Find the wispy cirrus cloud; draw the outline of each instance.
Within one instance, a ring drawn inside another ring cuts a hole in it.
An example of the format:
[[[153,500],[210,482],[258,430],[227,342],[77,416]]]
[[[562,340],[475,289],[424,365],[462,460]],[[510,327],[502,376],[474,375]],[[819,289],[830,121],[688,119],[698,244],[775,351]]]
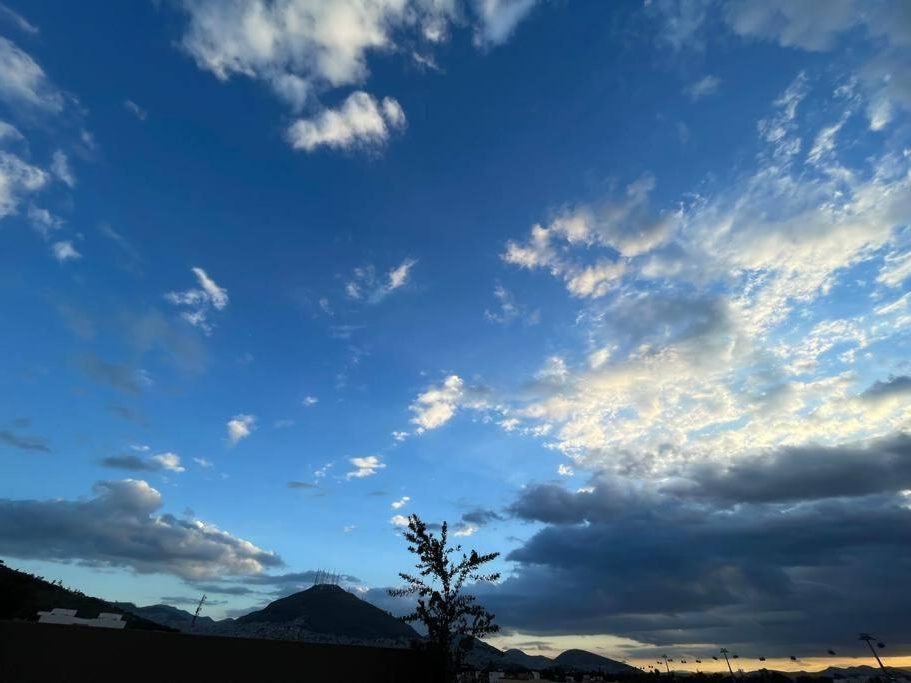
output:
[[[206,334],[211,334],[214,328],[209,321],[209,316],[212,310],[221,311],[227,307],[229,299],[227,290],[219,286],[202,268],[194,267],[191,270],[197,279],[199,287],[181,291],[173,291],[166,294],[165,299],[172,304],[184,309],[180,314],[182,318],[192,325],[199,328]]]

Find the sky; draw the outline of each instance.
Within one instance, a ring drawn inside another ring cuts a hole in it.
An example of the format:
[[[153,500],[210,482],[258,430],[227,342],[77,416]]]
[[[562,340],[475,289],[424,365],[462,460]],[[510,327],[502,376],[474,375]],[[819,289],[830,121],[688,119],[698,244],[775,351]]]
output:
[[[400,533],[407,514],[449,524],[454,540],[498,557],[499,583],[474,587],[503,629],[491,643],[548,654],[578,646],[646,666],[662,655],[706,659],[720,647],[802,669],[864,656],[857,632],[874,632],[897,664],[911,658],[911,433],[911,5],[898,0],[573,2],[565,0],[295,0],[27,3],[9,0],[0,10],[0,554],[7,563],[112,600],[192,606],[205,591],[211,616],[238,615],[310,584],[317,569],[337,571],[346,586],[386,609],[404,609],[384,593],[412,563]]]

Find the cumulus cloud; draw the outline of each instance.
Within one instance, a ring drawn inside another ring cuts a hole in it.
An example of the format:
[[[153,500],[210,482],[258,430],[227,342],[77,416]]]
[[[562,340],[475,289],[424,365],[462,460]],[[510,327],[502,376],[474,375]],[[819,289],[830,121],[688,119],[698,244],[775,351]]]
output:
[[[652,176],[644,176],[627,186],[625,197],[609,199],[597,206],[581,206],[561,214],[546,227],[539,224],[533,226],[528,240],[524,243],[509,240],[501,257],[506,262],[527,269],[544,269],[565,281],[568,291],[575,296],[586,298],[600,298],[614,290],[628,269],[626,261],[605,253],[594,263],[584,264],[581,256],[596,247],[606,248],[628,259],[648,253],[665,242],[671,234],[679,217],[676,212],[654,213],[649,206],[649,196],[656,185]]]
[[[287,130],[288,141],[293,148],[310,152],[322,146],[344,150],[377,148],[383,146],[394,131],[402,129],[405,125],[405,114],[398,102],[389,96],[379,102],[368,93],[359,91],[349,95],[338,109],[325,109],[313,118],[296,120]]]
[[[843,318],[814,317],[811,305],[853,280],[869,288],[852,270],[882,258],[879,285],[904,281],[904,250],[896,247],[911,204],[910,157],[886,149],[860,167],[845,167],[840,148],[850,120],[858,115],[856,102],[845,103],[839,94],[831,95],[832,106],[845,108],[835,121],[811,128],[802,110],[812,79],[801,72],[771,105],[769,113],[756,124],[761,147],[753,170],[664,211],[649,208],[655,180],[647,175],[626,187],[625,197],[613,197],[601,205],[562,211],[546,225],[535,225],[525,242],[508,241],[503,260],[528,269],[545,270],[564,281],[570,294],[584,299],[577,321],[589,348],[543,364],[542,371],[516,388],[497,389],[498,403],[509,420],[520,420],[523,434],[540,428],[548,446],[572,457],[578,468],[607,467],[654,478],[692,461],[740,457],[764,449],[815,442],[828,446],[882,435],[908,424],[907,405],[896,399],[874,403],[858,399],[853,369],[861,352],[887,342],[911,324],[906,297],[869,305],[867,311]],[[436,425],[446,423],[460,406],[459,386],[451,386],[411,406],[417,417]],[[815,140],[808,156],[801,155],[804,139]]]
[[[250,436],[257,426],[257,419],[254,415],[246,414],[237,414],[226,423],[228,438],[231,444],[235,445],[240,441]]]
[[[202,268],[192,267],[192,272],[196,276],[199,287],[186,290],[169,292],[165,295],[165,299],[174,305],[186,309],[181,312],[181,317],[192,325],[200,328],[207,334],[211,334],[213,327],[208,318],[212,309],[219,311],[225,309],[229,301],[227,290],[219,286]]]
[[[382,462],[378,456],[370,455],[371,456],[349,458],[349,462],[355,469],[346,473],[346,479],[371,477],[376,474],[377,470],[385,468],[386,464]]]
[[[163,504],[162,495],[145,481],[128,479],[121,481],[100,481],[95,485],[93,498],[79,500],[0,500],[0,554],[16,558],[64,561],[78,561],[104,566],[129,568],[142,573],[167,573],[191,580],[207,579],[233,575],[257,575],[270,568],[283,566],[279,556],[203,521],[180,519],[170,514],[160,512]]]
[[[394,509],[400,509],[403,507],[411,500],[409,496],[405,496],[391,503],[391,507]]]
[[[396,526],[407,527],[409,522],[408,517],[400,514],[396,514],[390,518],[390,523]]]

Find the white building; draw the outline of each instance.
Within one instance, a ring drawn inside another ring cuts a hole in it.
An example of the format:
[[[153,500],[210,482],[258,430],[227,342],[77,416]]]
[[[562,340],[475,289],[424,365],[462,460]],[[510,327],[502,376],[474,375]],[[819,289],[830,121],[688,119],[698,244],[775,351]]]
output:
[[[47,623],[69,625],[79,625],[105,628],[122,629],[126,626],[126,622],[122,620],[122,615],[114,613],[101,612],[97,618],[81,618],[76,616],[78,610],[70,609],[54,608],[50,612],[42,611],[38,611],[39,619],[39,623]]]

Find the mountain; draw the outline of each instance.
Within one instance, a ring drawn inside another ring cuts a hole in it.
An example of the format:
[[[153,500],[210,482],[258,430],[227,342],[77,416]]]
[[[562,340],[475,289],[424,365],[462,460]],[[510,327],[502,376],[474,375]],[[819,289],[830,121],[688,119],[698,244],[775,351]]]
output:
[[[275,637],[288,637],[294,633],[304,636],[311,634],[340,637],[348,641],[393,641],[405,643],[420,636],[411,627],[395,617],[335,585],[318,585],[275,601],[260,610],[255,611],[236,619],[234,623],[246,635],[275,633]]]
[[[511,664],[517,665],[530,670],[538,670],[550,667],[554,665],[554,660],[542,655],[530,655],[519,649],[514,648],[505,651],[503,654],[503,659]]]
[[[112,603],[124,611],[138,616],[153,622],[160,624],[182,631],[189,631],[193,620],[193,613],[165,604],[159,604],[140,607],[128,602]],[[208,616],[199,616],[196,622],[196,629],[210,631],[217,622]]]
[[[639,669],[615,660],[610,659],[587,651],[576,649],[570,649],[557,656],[553,661],[553,666],[568,669],[574,669],[586,671],[601,671],[607,673],[642,673]]]
[[[552,668],[560,668],[566,670],[591,671],[601,671],[607,673],[642,673],[639,669],[614,660],[581,650],[568,650],[553,659],[540,655],[530,655],[519,649],[511,649],[504,652],[475,638],[473,646],[466,655],[466,663],[476,668],[541,670]]]
[[[0,561],[0,619],[37,621],[37,611],[49,611],[55,608],[76,609],[78,618],[96,618],[100,612],[123,614],[127,629],[163,630],[168,631],[172,629],[125,610],[119,606],[48,581],[41,577],[10,568]]]

